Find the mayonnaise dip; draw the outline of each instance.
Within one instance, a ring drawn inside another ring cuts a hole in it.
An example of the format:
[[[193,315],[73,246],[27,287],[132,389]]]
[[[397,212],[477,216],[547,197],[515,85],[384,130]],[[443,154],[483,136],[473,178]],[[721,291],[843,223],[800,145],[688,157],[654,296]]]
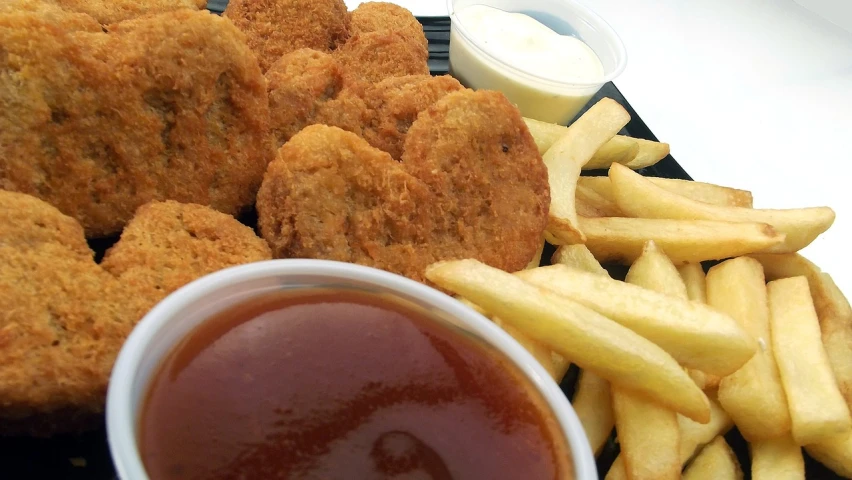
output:
[[[604,68],[596,53],[582,41],[574,37],[559,34],[533,18],[524,14],[507,12],[483,5],[470,5],[454,12],[450,43],[450,73],[469,88],[498,90],[503,92],[509,100],[516,104],[524,116],[551,123],[565,123],[571,120],[598,90],[603,82]]]

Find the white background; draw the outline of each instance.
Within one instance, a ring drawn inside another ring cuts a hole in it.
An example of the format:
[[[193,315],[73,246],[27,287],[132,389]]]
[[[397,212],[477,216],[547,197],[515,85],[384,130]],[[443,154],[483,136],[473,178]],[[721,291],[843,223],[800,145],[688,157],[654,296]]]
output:
[[[695,179],[747,189],[754,193],[756,207],[780,208],[825,205],[833,207],[838,215],[834,227],[802,252],[834,277],[839,286],[852,296],[852,174],[852,1],[840,0],[584,0],[617,30],[628,50],[628,67],[615,83],[657,137],[671,144],[673,156]],[[446,15],[445,0],[395,0],[418,15]],[[361,2],[346,1],[351,7]]]

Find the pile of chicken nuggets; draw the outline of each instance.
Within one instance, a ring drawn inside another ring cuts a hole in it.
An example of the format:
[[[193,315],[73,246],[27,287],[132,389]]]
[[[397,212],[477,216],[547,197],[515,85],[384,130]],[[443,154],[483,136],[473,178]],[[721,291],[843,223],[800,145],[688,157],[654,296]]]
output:
[[[349,13],[342,0],[232,0],[221,17],[205,11],[203,0],[11,0],[0,4],[0,312],[0,435],[50,435],[87,429],[101,424],[108,377],[118,350],[137,321],[166,295],[198,277],[229,266],[275,258],[333,259],[376,267],[425,282],[424,267],[438,260],[474,258],[510,272],[525,267],[540,248],[550,202],[546,168],[518,110],[499,92],[467,90],[450,76],[429,76],[427,42],[419,22],[406,10],[390,3],[366,3]],[[87,241],[120,237],[98,263]],[[255,210],[258,222],[240,223]]]

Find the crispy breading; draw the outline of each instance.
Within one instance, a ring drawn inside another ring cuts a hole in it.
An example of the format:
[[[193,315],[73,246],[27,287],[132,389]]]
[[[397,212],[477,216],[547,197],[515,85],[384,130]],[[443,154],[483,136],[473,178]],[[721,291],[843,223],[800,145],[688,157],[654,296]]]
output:
[[[395,31],[401,33],[404,37],[415,40],[427,48],[428,44],[422,25],[410,11],[396,4],[384,2],[364,2],[351,12],[350,29],[352,33],[364,33],[382,31]]]
[[[95,19],[88,15],[64,10],[59,4],[57,0],[4,0],[0,2],[0,15],[5,15],[19,13],[36,13],[51,24],[56,25],[57,27],[67,31],[79,31],[98,32],[102,31],[102,27]]]
[[[517,109],[499,92],[463,90],[449,93],[421,113],[408,130],[400,163],[353,134],[334,127],[315,125],[303,129],[281,148],[268,170],[258,195],[257,206],[261,235],[270,243],[275,257],[319,258],[351,262],[377,267],[422,281],[425,266],[442,259],[475,258],[508,272],[522,269],[538,251],[546,224],[550,198],[546,169],[533,140]]]
[[[408,38],[404,34],[394,31],[375,31],[354,34],[341,46],[333,52],[343,66],[346,82],[354,84],[367,84],[376,83],[386,78],[398,76],[413,75],[429,75],[428,58],[428,49],[416,39]]]
[[[260,66],[265,73],[281,56],[302,48],[309,48],[329,53],[349,37],[349,17],[345,3],[341,0],[230,0],[223,14],[246,34],[248,45],[257,55]]]
[[[171,199],[204,204],[233,215],[251,204],[274,149],[269,134],[269,115],[265,81],[241,33],[228,21],[210,13],[183,10],[113,24],[108,34],[64,30],[48,17],[31,12],[0,13],[0,188],[36,195],[82,223],[88,236],[104,236],[118,232],[139,206],[151,200]]]
[[[199,205],[168,201],[150,203],[141,207],[122,233],[120,241],[107,252],[100,266],[124,284],[131,285],[135,294],[157,302],[169,293],[199,277],[230,266],[271,259],[270,247],[248,227],[238,222],[232,217]]]
[[[368,120],[363,129],[362,136],[373,146],[388,153],[397,160],[401,158],[405,136],[418,115],[447,94],[464,88],[458,81],[449,76],[410,75],[412,76],[394,77],[386,79],[373,86],[367,88],[362,95],[366,104]]]
[[[118,351],[135,323],[162,297],[199,276],[225,267],[269,258],[268,246],[249,229],[227,215],[196,205],[182,205],[172,202],[150,204],[141,208],[122,239],[110,250],[108,269],[96,264],[78,222],[44,202],[28,195],[0,190],[0,362],[0,435],[21,435],[48,436],[58,433],[85,430],[101,424],[109,374]]]
[[[57,4],[65,10],[72,12],[86,14],[94,18],[101,24],[110,24],[146,15],[157,14],[182,9],[202,10],[207,6],[207,0],[42,0]]]

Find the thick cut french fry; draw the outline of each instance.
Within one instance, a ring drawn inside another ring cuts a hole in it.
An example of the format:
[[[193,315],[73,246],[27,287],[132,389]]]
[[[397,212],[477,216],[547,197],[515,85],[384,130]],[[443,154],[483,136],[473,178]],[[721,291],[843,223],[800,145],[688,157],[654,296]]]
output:
[[[784,243],[766,250],[773,253],[786,253],[798,251],[808,245],[819,235],[828,229],[834,221],[835,213],[831,208],[821,207],[781,210],[753,209],[738,207],[723,207],[696,201],[668,191],[622,165],[615,164],[610,168],[609,176],[612,183],[615,200],[620,210],[629,216],[641,218],[658,218],[692,220],[709,220],[765,223],[770,225],[778,232],[785,235]]]
[[[579,227],[576,210],[576,186],[582,168],[602,145],[614,136],[629,120],[629,115],[624,108],[612,99],[603,98],[577,119],[542,157],[548,170],[548,178],[551,194],[551,202],[547,230],[549,242],[557,244],[583,243],[586,239]]]
[[[516,276],[486,265],[476,260],[456,260],[436,263],[426,268],[426,277],[439,286],[469,299],[493,315],[512,325],[534,340],[544,343],[576,364],[626,388],[643,393],[664,405],[697,421],[707,421],[709,417],[708,399],[686,374],[673,358],[656,345],[628,329],[588,308],[565,297],[526,282]]]
[[[536,253],[527,266],[526,269],[536,268],[540,265],[544,247],[546,242],[542,238],[541,244]]]
[[[675,412],[636,393],[617,387],[612,388],[612,402],[621,454],[628,477],[635,480],[679,479],[681,471],[679,456],[680,433]]]
[[[615,203],[603,197],[593,190],[579,185],[578,184],[576,194],[576,210],[578,215],[591,218],[601,217],[622,216],[622,214]]]
[[[589,371],[585,370],[580,372],[572,405],[583,427],[593,452],[597,455],[606,443],[614,427],[615,422],[611,399],[611,389],[608,381]]]
[[[798,445],[787,435],[776,439],[760,440],[749,444],[752,463],[752,480],[805,480],[805,468],[802,448]]]
[[[671,153],[669,144],[642,139],[636,139],[638,150],[633,159],[623,165],[633,169],[639,169],[654,165]]]
[[[687,291],[687,295],[690,300],[702,303],[706,303],[706,277],[703,269],[700,263],[688,263],[679,267],[678,271],[685,285]]]
[[[680,457],[681,465],[685,465],[692,459],[699,449],[710,442],[719,435],[723,435],[731,429],[733,424],[729,416],[714,400],[710,398],[710,421],[705,424],[695,422],[679,414],[678,419],[680,431]],[[606,480],[623,480],[627,479],[622,456],[619,454],[606,476]]]
[[[639,139],[624,136],[616,135],[600,147],[589,161],[583,166],[583,170],[604,169],[608,168],[614,163],[626,164],[634,160],[640,150],[639,143]]]
[[[842,477],[852,479],[852,431],[843,434],[824,439],[817,443],[805,446],[805,451],[812,457]]]
[[[551,259],[551,264],[561,264],[589,272],[609,277],[609,273],[599,263],[585,245],[581,244],[576,244],[572,245],[564,245],[557,248]]]
[[[624,281],[641,287],[684,300],[688,300],[688,296],[686,286],[676,268],[667,256],[657,246],[653,241],[647,241],[644,247],[642,255],[631,265]]]
[[[797,444],[804,445],[817,442],[833,435],[837,435],[852,428],[852,416],[838,388],[821,339],[820,328],[806,278],[799,276],[771,281],[767,286],[770,311],[770,326],[774,353],[789,406],[792,423],[792,435]]]
[[[709,444],[705,446],[695,458],[687,467],[683,473],[683,480],[742,480],[743,474],[742,470],[736,457],[730,447],[722,436],[718,436]]]
[[[675,264],[694,263],[709,260],[719,260],[761,251],[783,243],[784,237],[767,224],[757,223],[741,223],[699,220],[675,220],[608,217],[604,218],[591,218],[579,217],[580,228],[586,236],[585,244],[600,262],[617,262],[630,264],[641,254],[645,241],[652,240],[663,249]]]
[[[669,191],[700,202],[723,206],[730,206],[751,208],[753,204],[753,198],[751,192],[713,184],[684,180],[653,177],[645,177],[659,187]],[[606,199],[615,202],[612,189],[612,184],[608,177],[581,177],[577,185],[592,189]]]
[[[733,319],[704,305],[672,297],[563,265],[553,265],[536,269],[517,272],[517,276],[539,287],[567,297],[620,323],[655,343],[676,358],[682,365],[710,373],[724,375],[736,371],[756,352],[757,344]]]
[[[720,381],[718,399],[746,439],[752,441],[775,438],[790,434],[791,422],[785,393],[772,350],[766,289],[763,271],[759,261],[746,257],[739,257],[714,266],[708,273],[706,279],[708,305],[734,318],[753,338],[757,339],[760,347],[755,355],[740,369]]]

